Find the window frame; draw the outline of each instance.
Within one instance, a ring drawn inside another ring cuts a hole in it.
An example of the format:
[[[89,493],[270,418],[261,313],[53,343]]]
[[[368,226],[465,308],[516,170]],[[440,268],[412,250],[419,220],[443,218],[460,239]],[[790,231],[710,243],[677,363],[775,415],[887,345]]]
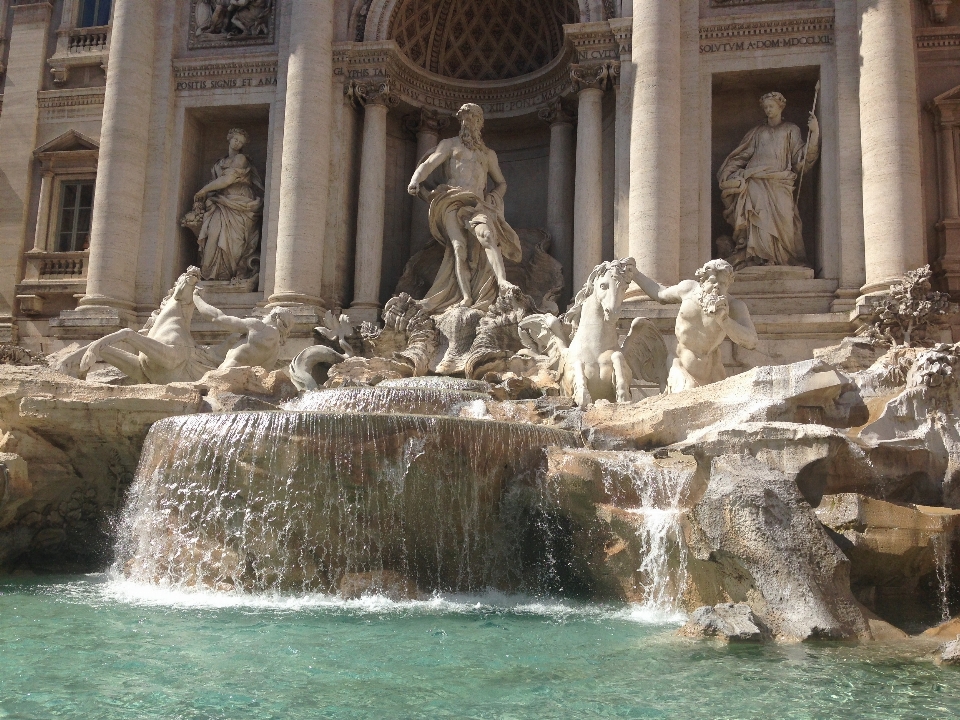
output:
[[[55,178],[54,196],[57,200],[55,207],[50,209],[55,213],[56,222],[50,222],[47,243],[47,252],[56,253],[82,252],[90,248],[75,247],[77,242],[77,221],[80,211],[84,208],[79,205],[81,196],[79,192],[73,210],[73,227],[71,231],[71,241],[74,246],[70,249],[60,249],[61,241],[63,233],[64,207],[66,188],[70,185],[75,185],[81,188],[86,186],[91,188],[91,200],[89,208],[92,222],[92,214],[96,199],[95,193],[96,175],[82,174],[58,175]],[[87,232],[88,244],[90,231],[88,228]]]
[[[111,20],[113,7],[113,0],[78,0],[76,7],[76,12],[74,26],[76,28],[103,27],[109,25]],[[84,16],[87,5],[93,3],[93,22],[90,24],[84,24]],[[97,21],[102,13],[100,12],[104,5],[106,5],[106,17],[104,22]]]

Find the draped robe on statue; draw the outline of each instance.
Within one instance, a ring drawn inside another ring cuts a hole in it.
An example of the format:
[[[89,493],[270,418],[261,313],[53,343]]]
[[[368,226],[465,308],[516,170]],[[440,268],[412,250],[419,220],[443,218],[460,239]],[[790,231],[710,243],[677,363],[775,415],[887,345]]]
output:
[[[437,314],[461,302],[463,298],[456,276],[456,261],[452,244],[447,236],[444,220],[448,213],[456,213],[459,222],[468,232],[467,262],[469,266],[472,307],[484,312],[498,297],[497,279],[481,244],[476,238],[474,229],[477,225],[486,224],[492,232],[504,259],[519,263],[522,258],[522,251],[518,235],[505,220],[503,213],[503,200],[493,192],[482,199],[472,192],[447,185],[441,185],[429,195],[429,225],[432,236],[445,247],[443,260],[435,280],[421,304],[428,313]]]
[[[764,123],[749,131],[741,143],[725,160],[718,173],[724,208],[724,217],[734,229],[733,238],[739,253],[746,258],[757,258],[775,265],[804,265],[807,259],[802,235],[802,223],[794,199],[795,182],[801,169],[809,170],[817,160],[820,146],[811,144],[805,158],[805,145],[799,127],[792,123],[782,122],[774,127]]]
[[[200,263],[203,280],[226,280],[250,278],[257,273],[259,262],[258,250],[261,238],[261,223],[263,203],[256,190],[263,191],[263,184],[255,168],[251,164],[241,168],[231,167],[229,157],[217,162],[212,171],[214,180],[228,174],[232,180],[230,187],[211,193],[206,200],[206,208],[198,238],[201,249]]]

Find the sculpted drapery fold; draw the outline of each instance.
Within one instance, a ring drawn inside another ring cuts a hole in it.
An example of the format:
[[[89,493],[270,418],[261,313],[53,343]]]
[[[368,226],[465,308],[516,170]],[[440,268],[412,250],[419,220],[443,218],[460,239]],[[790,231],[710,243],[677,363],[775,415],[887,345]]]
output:
[[[805,141],[798,126],[780,119],[785,100],[776,93],[776,97],[764,97],[766,111],[771,119],[749,131],[738,146],[725,159],[717,175],[724,207],[724,217],[733,229],[733,255],[730,259],[736,267],[767,264],[801,266],[808,264],[803,240],[801,219],[795,198],[798,177],[812,169],[819,157],[819,127],[812,115],[810,142]]]

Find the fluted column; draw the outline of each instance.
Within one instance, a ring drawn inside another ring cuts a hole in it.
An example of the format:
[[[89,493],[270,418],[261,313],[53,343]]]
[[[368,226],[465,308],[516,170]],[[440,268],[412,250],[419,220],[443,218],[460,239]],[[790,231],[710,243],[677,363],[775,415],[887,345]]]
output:
[[[117,0],[114,7],[97,176],[90,239],[90,253],[86,295],[80,301],[80,306],[107,307],[123,312],[134,309],[136,270],[141,237],[145,181],[147,171],[155,38],[158,24],[154,11],[157,6],[132,0]]]
[[[355,264],[354,298],[349,311],[350,318],[355,321],[377,321],[380,305],[379,301],[384,233],[387,114],[389,107],[397,105],[397,98],[390,92],[389,81],[376,85],[354,85],[355,97],[364,107],[364,121],[362,139]]]
[[[322,306],[321,294],[324,241],[330,177],[330,140],[332,133],[332,111],[331,104],[332,82],[333,0],[298,0],[290,4],[291,32],[286,82],[282,159],[280,175],[280,197],[274,289],[268,301],[272,304]]]
[[[679,278],[681,150],[682,69],[681,44],[681,4],[676,0],[634,0],[632,56],[635,73],[630,147],[629,248],[640,270],[662,283],[675,283]]]
[[[603,227],[602,204],[602,103],[604,91],[609,86],[611,66],[607,63],[595,66],[581,65],[572,66],[573,83],[579,97],[576,157],[572,291],[578,289],[585,281],[594,267],[602,261],[602,237]]]
[[[572,291],[576,142],[573,116],[558,102],[539,110],[539,117],[550,125],[550,141],[547,186],[547,230],[551,237],[551,255],[563,266],[564,291],[561,295],[561,301],[567,299]]]
[[[857,0],[860,17],[860,117],[863,166],[863,199],[866,283],[861,290],[865,294],[882,290],[904,273],[925,263],[923,239],[920,148],[915,50],[911,0]]]
[[[430,108],[422,108],[416,115],[409,117],[408,128],[416,134],[417,144],[417,163],[421,161],[438,146],[440,132],[449,122],[449,116],[440,116],[438,112]],[[415,200],[411,218],[410,252],[411,256],[421,250],[429,244],[431,237],[429,227],[427,206],[423,203]]]

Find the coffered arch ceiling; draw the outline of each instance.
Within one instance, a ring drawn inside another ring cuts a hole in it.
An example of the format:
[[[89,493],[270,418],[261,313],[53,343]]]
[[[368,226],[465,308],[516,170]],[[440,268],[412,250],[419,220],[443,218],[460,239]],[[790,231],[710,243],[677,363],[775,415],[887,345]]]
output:
[[[392,39],[413,62],[428,71],[451,78],[475,81],[500,81],[528,74],[545,66],[561,52],[563,45],[562,26],[595,19],[590,15],[603,12],[594,6],[593,0],[440,0],[373,0],[366,24],[365,40]]]

